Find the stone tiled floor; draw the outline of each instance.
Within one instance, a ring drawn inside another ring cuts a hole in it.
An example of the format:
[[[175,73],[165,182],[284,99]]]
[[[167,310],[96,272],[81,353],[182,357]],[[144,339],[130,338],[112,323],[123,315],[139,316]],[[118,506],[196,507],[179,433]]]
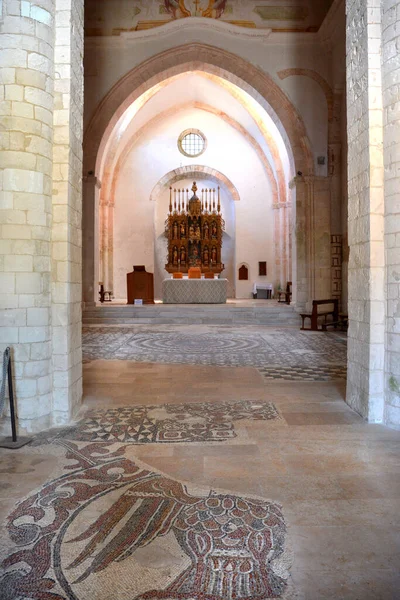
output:
[[[276,421],[240,421],[235,424],[237,439],[223,443],[159,444],[131,446],[129,453],[152,468],[180,481],[239,494],[253,494],[281,504],[288,528],[288,541],[293,557],[288,597],[307,600],[396,600],[400,598],[400,433],[378,425],[368,425],[344,403],[344,381],[312,382],[265,380],[258,370],[252,367],[164,364],[111,360],[94,360],[84,366],[85,409],[149,404],[153,405],[246,400],[262,400],[274,403],[282,418]],[[14,453],[0,449],[0,515],[3,521],[16,502],[51,477],[63,455],[47,455],[45,446],[33,453],[26,448]],[[3,524],[0,534],[0,552],[7,542]]]

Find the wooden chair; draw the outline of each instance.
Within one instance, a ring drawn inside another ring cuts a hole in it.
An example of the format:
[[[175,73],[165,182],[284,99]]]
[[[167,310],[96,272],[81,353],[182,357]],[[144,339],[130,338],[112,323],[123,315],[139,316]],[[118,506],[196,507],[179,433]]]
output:
[[[278,294],[278,302],[283,303],[290,304],[292,295],[292,282],[288,281],[286,285],[286,290],[284,291],[279,291]]]
[[[338,322],[339,318],[339,310],[338,306],[339,302],[338,299],[327,299],[323,300],[314,300],[312,304],[312,313],[300,313],[302,320],[302,325],[301,330],[321,331],[326,330],[326,325],[328,325],[327,317],[332,315],[332,323]],[[311,320],[311,327],[306,329],[304,326],[306,317]],[[333,309],[324,310],[320,310],[319,306],[333,305]],[[321,329],[318,328],[318,319],[320,319],[323,318],[324,322]]]

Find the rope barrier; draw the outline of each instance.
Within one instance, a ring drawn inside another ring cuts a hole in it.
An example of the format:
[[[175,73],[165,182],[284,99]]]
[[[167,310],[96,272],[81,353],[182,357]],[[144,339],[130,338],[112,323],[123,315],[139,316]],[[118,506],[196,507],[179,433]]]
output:
[[[9,347],[7,347],[3,355],[3,360],[2,379],[0,391],[0,416],[2,416],[5,404],[5,395],[7,375],[9,370],[9,365],[11,357],[11,351]]]

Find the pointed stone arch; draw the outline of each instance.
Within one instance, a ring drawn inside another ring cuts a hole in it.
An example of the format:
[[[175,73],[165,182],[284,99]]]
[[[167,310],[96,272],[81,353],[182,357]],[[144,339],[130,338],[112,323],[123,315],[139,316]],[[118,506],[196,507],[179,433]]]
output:
[[[292,164],[292,171],[299,171],[309,175],[313,175],[313,158],[304,123],[300,115],[283,91],[271,76],[242,58],[236,55],[218,48],[201,43],[192,43],[170,49],[158,54],[137,66],[118,81],[99,104],[85,132],[84,143],[84,172],[96,172],[96,163],[106,144],[107,138],[126,109],[145,92],[165,79],[187,71],[198,70],[217,75],[243,89],[259,102],[271,116],[279,130],[286,145]]]
[[[189,165],[172,170],[161,178],[153,189],[150,196],[150,201],[156,201],[160,193],[167,187],[183,179],[210,179],[222,185],[231,196],[234,201],[240,201],[240,197],[236,187],[234,185],[224,174],[210,167],[202,165]]]

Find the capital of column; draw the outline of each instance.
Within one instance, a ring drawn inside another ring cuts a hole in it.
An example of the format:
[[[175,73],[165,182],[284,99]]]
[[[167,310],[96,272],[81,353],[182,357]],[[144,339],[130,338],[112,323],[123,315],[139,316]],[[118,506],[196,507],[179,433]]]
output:
[[[100,189],[102,184],[101,185],[101,181],[94,175],[84,175],[83,178],[84,183],[90,184]]]

